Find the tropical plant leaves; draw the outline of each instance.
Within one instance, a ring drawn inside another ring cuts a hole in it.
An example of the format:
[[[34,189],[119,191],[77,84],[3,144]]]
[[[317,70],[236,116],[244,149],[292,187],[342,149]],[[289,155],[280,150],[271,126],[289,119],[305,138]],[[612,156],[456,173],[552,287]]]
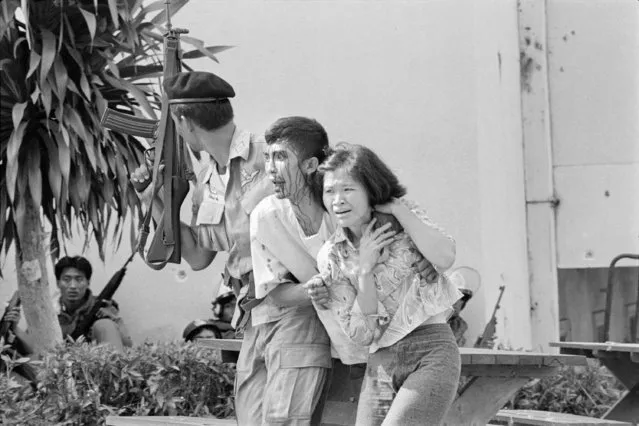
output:
[[[81,8],[79,8],[79,9],[83,16],[89,30],[89,33],[91,37],[91,41],[93,42],[96,33],[97,23],[95,15]],[[97,10],[97,5],[96,8]]]
[[[203,53],[202,49],[206,50],[210,55],[214,55],[220,53],[224,51],[232,48],[234,46],[215,46],[203,47],[203,45],[201,49],[192,50],[183,54],[183,59],[193,59],[200,58],[204,56],[208,56]],[[215,59],[217,63],[217,59]]]
[[[126,219],[134,231],[141,214],[140,203],[129,182],[129,173],[141,163],[145,146],[137,138],[100,128],[100,118],[107,107],[115,107],[132,115],[157,118],[161,96],[156,82],[163,72],[163,25],[168,20],[164,0],[144,5],[141,0],[106,0],[54,1],[0,0],[0,133],[0,251],[19,241],[19,230],[29,196],[39,206],[52,227],[51,244],[52,256],[56,256],[60,246],[79,229],[87,238],[96,241],[101,257],[108,232],[119,245],[129,228],[123,225]],[[211,58],[230,47],[226,46],[206,46],[199,40],[186,36],[184,43],[196,47],[182,55],[184,59]],[[172,0],[169,12],[171,16],[187,4],[189,0]],[[22,12],[25,24],[16,20],[17,10]],[[136,241],[137,234],[131,231],[131,245]]]
[[[54,34],[50,31],[44,28],[41,28],[42,44],[42,56],[40,68],[40,74],[41,86],[46,79],[50,69],[53,64],[56,54],[56,38]]]

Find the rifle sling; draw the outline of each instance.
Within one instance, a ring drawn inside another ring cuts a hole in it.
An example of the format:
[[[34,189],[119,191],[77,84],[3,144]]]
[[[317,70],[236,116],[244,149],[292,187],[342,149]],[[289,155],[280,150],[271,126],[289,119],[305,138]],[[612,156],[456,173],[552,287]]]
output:
[[[168,96],[164,93],[162,101],[161,117],[158,128],[158,135],[156,141],[159,145],[156,149],[152,178],[152,183],[154,187],[152,200],[142,226],[138,248],[138,252],[148,266],[156,270],[163,269],[170,260],[175,252],[179,253],[180,236],[179,219],[177,223],[178,229],[173,229],[175,213],[179,216],[179,205],[174,212],[173,205],[173,177],[179,173],[180,164],[175,164],[181,157],[177,152],[178,137],[170,113]],[[161,237],[166,250],[165,258],[158,263],[150,263],[144,254],[144,249],[150,230],[150,223],[154,201],[159,192],[160,188],[157,184],[157,180],[159,173],[159,166],[164,158],[163,184],[165,188],[164,201],[164,209],[161,222],[157,224],[156,234],[160,232],[155,238]],[[165,55],[164,78],[177,74],[181,68],[178,57],[179,53],[179,38],[169,34],[165,38]]]
[[[161,141],[158,146],[153,167],[152,180],[154,188],[150,205],[143,222],[140,233],[140,240],[138,246],[138,253],[149,267],[155,270],[160,270],[164,268],[168,262],[175,248],[174,244],[170,247],[164,260],[158,263],[150,263],[143,252],[150,232],[150,224],[154,202],[159,193],[161,186],[157,185],[158,172],[166,142],[175,143],[175,140],[169,141],[165,140],[166,133],[169,117],[168,102],[164,101],[162,106],[161,117],[157,141]],[[166,148],[167,157],[165,160],[165,167],[173,162],[173,146]],[[170,213],[171,202],[170,198],[164,202],[165,208],[163,217],[167,217],[167,207]],[[168,185],[167,188],[171,186],[172,182],[166,179],[168,173],[165,173],[165,177],[163,185]],[[159,223],[156,232],[162,232],[164,223]],[[168,191],[166,195],[171,195]]]

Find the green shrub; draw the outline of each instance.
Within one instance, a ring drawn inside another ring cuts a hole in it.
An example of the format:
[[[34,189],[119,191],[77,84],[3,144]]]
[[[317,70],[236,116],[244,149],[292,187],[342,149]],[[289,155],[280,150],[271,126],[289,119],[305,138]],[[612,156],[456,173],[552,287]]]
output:
[[[505,408],[516,409],[528,409],[567,413],[595,417],[601,417],[621,397],[625,390],[624,386],[604,367],[596,362],[590,362],[588,367],[563,367],[557,375],[534,380],[530,382],[519,390]]]
[[[176,415],[225,418],[233,414],[233,391],[234,369],[232,365],[218,363],[210,350],[180,343],[156,344],[149,343],[135,347],[120,355],[107,348],[83,344],[61,347],[45,355],[40,365],[38,390],[34,392],[28,384],[20,382],[5,373],[0,376],[0,424],[13,425],[103,425],[106,415]]]

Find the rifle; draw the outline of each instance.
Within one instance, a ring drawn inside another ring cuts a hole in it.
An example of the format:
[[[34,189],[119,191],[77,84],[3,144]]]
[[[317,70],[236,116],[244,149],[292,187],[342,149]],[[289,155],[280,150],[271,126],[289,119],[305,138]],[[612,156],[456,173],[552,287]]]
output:
[[[23,344],[17,341],[18,337],[14,335],[15,339],[12,342],[10,333],[12,333],[16,325],[15,321],[10,321],[5,318],[10,311],[20,306],[21,302],[18,291],[15,291],[7,306],[0,321],[0,336],[5,344],[9,344],[10,347],[7,349],[6,354],[11,358],[28,356],[30,354],[24,352]],[[37,373],[34,367],[27,363],[21,363],[13,366],[13,371],[28,380],[34,388],[37,386]],[[3,371],[5,368],[5,364],[4,360],[0,359],[0,366]]]
[[[132,260],[136,253],[134,251],[126,261],[122,268],[115,273],[97,297],[90,311],[76,327],[70,335],[74,341],[76,340],[81,336],[85,335],[89,332],[90,328],[96,320],[98,311],[103,307],[101,302],[110,300],[119,287],[125,275],[127,266]]]
[[[9,343],[9,332],[13,330],[15,326],[15,322],[9,321],[5,318],[8,313],[12,310],[20,306],[21,303],[18,291],[15,291],[8,304],[6,308],[0,321],[0,338],[2,338],[5,343]]]
[[[497,320],[496,317],[497,310],[500,308],[500,302],[502,298],[505,288],[505,286],[500,286],[499,288],[500,292],[493,313],[482,334],[477,340],[474,347],[478,347],[491,348],[493,345],[493,341],[495,337]]]
[[[110,109],[106,110],[101,120],[101,125],[108,129],[136,136],[146,137],[154,140],[150,149],[154,151],[152,180],[154,187],[152,201],[156,198],[161,187],[157,184],[160,164],[164,164],[163,179],[165,207],[146,256],[144,250],[150,231],[149,227],[152,216],[153,202],[151,203],[141,226],[138,247],[138,252],[147,265],[156,270],[163,269],[167,263],[181,264],[180,224],[180,208],[190,188],[188,177],[192,176],[192,171],[188,170],[184,162],[189,162],[190,158],[182,139],[177,133],[174,122],[170,116],[170,107],[167,96],[164,92],[162,98],[161,117],[159,121],[136,117]],[[163,78],[166,79],[175,75],[181,71],[181,57],[180,34],[186,34],[189,30],[173,28],[170,19],[170,0],[166,0],[167,31],[164,35],[164,61]],[[143,191],[144,186],[136,188]]]

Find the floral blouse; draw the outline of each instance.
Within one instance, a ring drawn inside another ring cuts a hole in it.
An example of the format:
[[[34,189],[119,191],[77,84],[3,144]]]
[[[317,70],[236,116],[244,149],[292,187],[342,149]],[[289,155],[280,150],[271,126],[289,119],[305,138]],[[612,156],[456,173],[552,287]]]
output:
[[[378,319],[375,329],[370,328],[356,301],[357,293],[359,256],[358,249],[354,247],[343,228],[338,228],[335,234],[327,241],[318,254],[318,264],[320,275],[326,284],[331,300],[329,307],[330,313],[350,340],[359,345],[370,346],[371,353],[381,348],[393,345],[431,317],[451,310],[453,305],[463,295],[444,272],[440,271],[438,279],[435,283],[427,283],[413,265],[424,257],[404,230],[395,235],[393,242],[383,250],[377,265],[373,271],[373,275],[378,297]],[[425,213],[414,205],[408,205],[414,213],[418,215],[423,222],[447,234],[427,217]],[[334,340],[335,330],[328,330]]]

